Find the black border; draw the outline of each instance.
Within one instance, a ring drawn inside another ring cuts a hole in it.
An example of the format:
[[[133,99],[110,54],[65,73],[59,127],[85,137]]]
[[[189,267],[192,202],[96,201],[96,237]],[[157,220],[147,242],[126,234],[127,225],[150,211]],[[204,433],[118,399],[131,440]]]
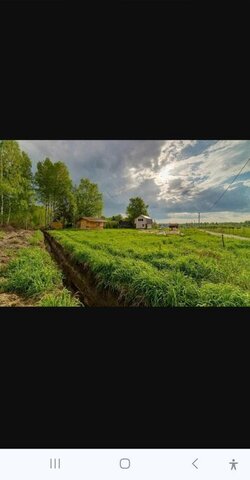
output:
[[[250,448],[248,432],[249,424],[249,396],[248,379],[249,349],[249,309],[198,309],[182,308],[173,309],[99,308],[79,309],[25,308],[5,308],[0,310],[1,318],[0,327],[1,337],[0,364],[4,366],[1,375],[1,406],[3,414],[1,423],[0,446],[6,448]]]

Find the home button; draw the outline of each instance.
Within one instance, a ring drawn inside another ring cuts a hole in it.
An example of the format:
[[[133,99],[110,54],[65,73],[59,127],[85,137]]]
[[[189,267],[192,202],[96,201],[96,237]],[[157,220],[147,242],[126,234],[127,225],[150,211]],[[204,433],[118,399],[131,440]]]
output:
[[[126,458],[122,458],[120,461],[120,466],[122,469],[126,469],[130,468],[130,459]]]

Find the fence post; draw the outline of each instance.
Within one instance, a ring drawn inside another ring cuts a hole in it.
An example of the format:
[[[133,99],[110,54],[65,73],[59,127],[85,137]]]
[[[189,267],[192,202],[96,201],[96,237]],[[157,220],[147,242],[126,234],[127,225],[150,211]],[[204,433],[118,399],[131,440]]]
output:
[[[222,233],[222,243],[223,247],[225,247],[224,236]]]

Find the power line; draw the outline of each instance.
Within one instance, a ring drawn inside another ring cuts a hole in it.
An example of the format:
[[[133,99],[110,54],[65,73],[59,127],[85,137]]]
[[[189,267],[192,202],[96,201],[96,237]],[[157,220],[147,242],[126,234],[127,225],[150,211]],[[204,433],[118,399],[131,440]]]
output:
[[[218,198],[214,203],[208,210],[209,211],[218,203],[228,190],[230,187],[235,181],[241,173],[247,164],[250,160],[250,158],[249,158],[237,174],[232,181],[228,186]]]

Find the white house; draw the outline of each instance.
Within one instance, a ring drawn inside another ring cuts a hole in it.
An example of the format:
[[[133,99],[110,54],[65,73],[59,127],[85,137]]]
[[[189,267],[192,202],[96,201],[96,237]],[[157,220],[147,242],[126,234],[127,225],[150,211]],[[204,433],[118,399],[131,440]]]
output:
[[[152,228],[152,225],[153,221],[151,217],[145,215],[141,215],[135,219],[135,224],[137,229],[147,229]]]

